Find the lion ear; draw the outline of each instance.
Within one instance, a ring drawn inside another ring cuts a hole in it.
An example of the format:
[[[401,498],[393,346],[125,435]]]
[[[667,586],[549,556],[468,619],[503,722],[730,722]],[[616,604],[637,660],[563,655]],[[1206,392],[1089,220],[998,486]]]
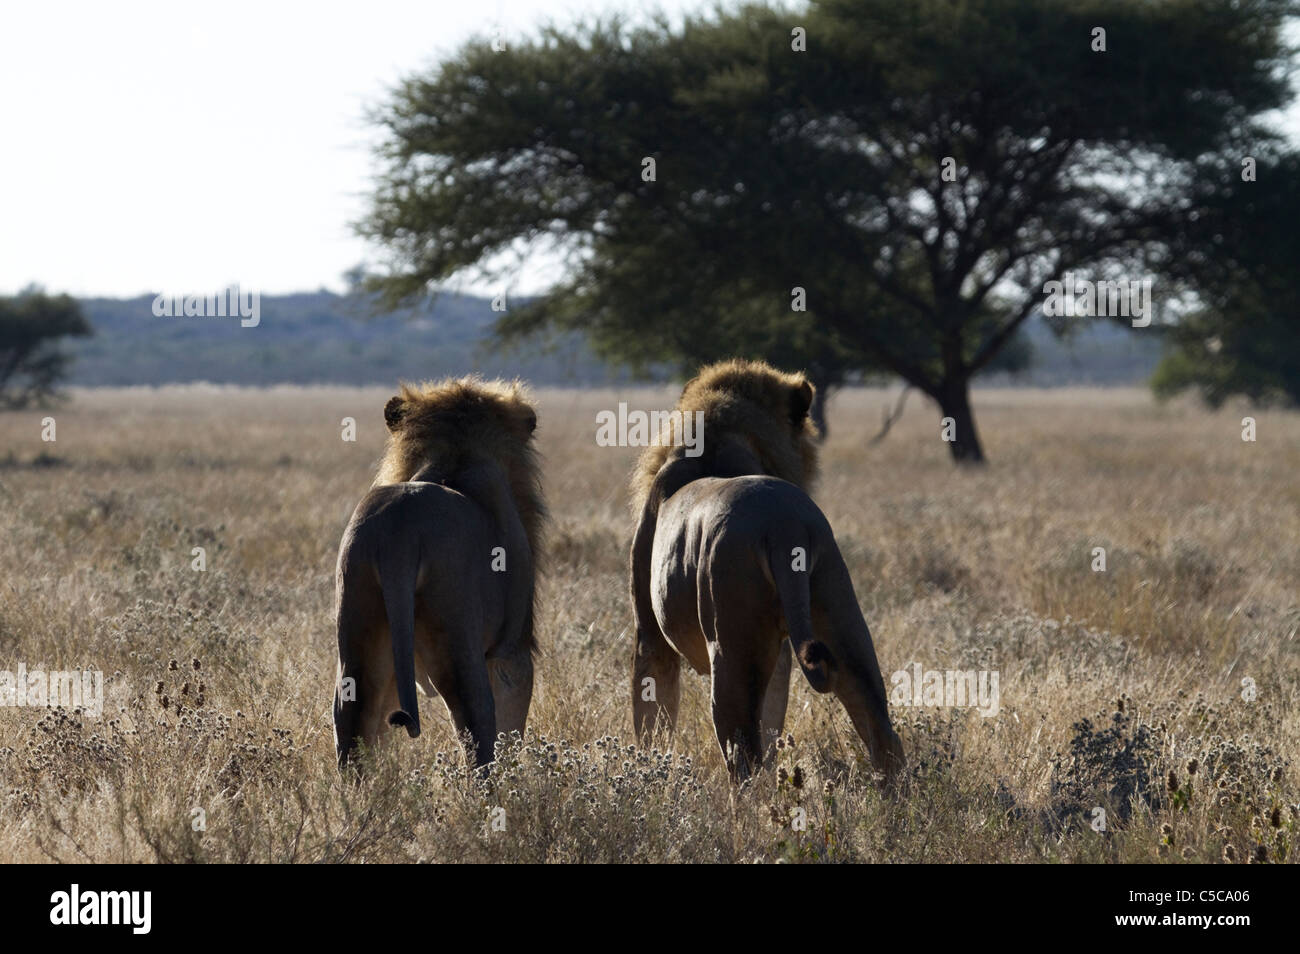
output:
[[[815,391],[813,385],[805,379],[798,384],[792,387],[790,395],[790,415],[792,423],[798,424],[802,422],[807,415],[813,401]]]
[[[525,435],[531,435],[535,432],[537,424],[537,417],[536,410],[529,404],[520,400],[506,412],[506,421],[513,427],[522,428]]]
[[[384,410],[384,417],[390,431],[396,431],[404,418],[407,410],[406,403],[402,397],[394,395],[386,404]]]

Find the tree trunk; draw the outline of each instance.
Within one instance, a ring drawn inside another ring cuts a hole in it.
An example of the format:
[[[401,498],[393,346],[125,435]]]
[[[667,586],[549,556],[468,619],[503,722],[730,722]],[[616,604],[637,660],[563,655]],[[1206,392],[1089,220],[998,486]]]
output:
[[[826,409],[831,390],[839,383],[819,364],[814,362],[808,366],[807,377],[814,387],[814,396],[812,404],[809,410],[809,416],[818,430],[820,440],[825,441],[830,433],[826,419]]]
[[[946,384],[940,391],[939,402],[942,414],[945,419],[943,433],[946,438],[951,432],[952,438],[948,445],[953,459],[958,464],[983,464],[985,459],[975,422],[970,401],[969,378]]]

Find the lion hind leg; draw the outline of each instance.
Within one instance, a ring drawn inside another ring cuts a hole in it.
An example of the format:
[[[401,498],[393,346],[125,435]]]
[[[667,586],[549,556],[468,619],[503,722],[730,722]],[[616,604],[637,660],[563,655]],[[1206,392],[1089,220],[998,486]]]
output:
[[[462,635],[446,634],[446,638],[440,641],[442,648],[431,676],[438,693],[443,699],[455,729],[464,746],[467,760],[475,769],[493,762],[496,731],[495,703],[486,660],[479,649],[481,638],[471,631],[464,631]]]
[[[632,685],[634,726],[638,743],[644,747],[650,747],[657,731],[669,737],[674,733],[680,702],[680,676],[681,660],[677,652],[666,640],[656,624],[646,629],[638,628],[632,668],[633,672]]]
[[[660,467],[649,489],[634,536],[630,557],[631,566],[630,587],[635,626],[635,644],[632,663],[632,692],[634,729],[638,744],[646,748],[651,745],[657,731],[670,738],[675,729],[680,699],[680,658],[675,648],[668,643],[655,615],[650,592],[654,541],[660,504],[687,483],[704,475],[703,465],[695,458],[676,458]]]
[[[779,649],[775,665],[764,696],[760,723],[764,760],[769,759],[772,755],[776,741],[782,732],[788,706],[789,686],[792,670],[792,662],[791,651],[787,640],[783,640]]]
[[[367,661],[367,667],[359,684],[360,701],[359,722],[359,736],[371,751],[389,736],[387,716],[398,706],[397,682],[392,668],[391,655],[383,641],[378,641],[375,650]]]
[[[765,692],[771,681],[776,662],[775,653],[766,659],[755,659],[733,650],[714,653],[712,672],[711,703],[715,732],[730,774],[736,784],[742,783],[761,767],[763,760],[761,718]],[[739,644],[731,640],[727,645],[734,647]]]
[[[850,675],[838,682],[835,691],[860,737],[867,746],[874,769],[883,775],[887,783],[891,784],[904,764],[902,743],[892,726],[883,692],[876,689],[866,673]]]
[[[885,686],[869,628],[855,600],[834,599],[830,589],[835,586],[851,596],[853,592],[847,569],[840,558],[828,566],[826,575],[816,581],[820,605],[839,607],[834,613],[818,612],[813,618],[819,641],[836,648],[839,666],[834,675],[832,690],[844,707],[859,736],[867,746],[874,768],[891,784],[904,764],[902,744],[891,723]]]
[[[355,699],[356,676],[340,659],[337,672],[333,708],[333,716],[337,763],[340,770],[346,769],[357,744],[359,707]]]
[[[358,698],[358,690],[361,674],[360,660],[356,651],[355,622],[345,618],[340,611],[338,627],[338,654],[333,709],[333,716],[337,763],[340,770],[346,767],[356,746],[359,729],[360,704]]]
[[[509,656],[488,660],[488,671],[495,708],[497,734],[516,732],[523,734],[531,702],[534,668],[530,649],[526,646],[521,650]]]
[[[384,699],[390,689],[391,674],[391,658],[385,650],[382,599],[376,586],[368,586],[363,576],[346,579],[340,587],[337,616],[337,664],[333,711],[337,761],[340,771],[354,762],[357,743],[364,742],[369,748],[378,744],[381,711]]]

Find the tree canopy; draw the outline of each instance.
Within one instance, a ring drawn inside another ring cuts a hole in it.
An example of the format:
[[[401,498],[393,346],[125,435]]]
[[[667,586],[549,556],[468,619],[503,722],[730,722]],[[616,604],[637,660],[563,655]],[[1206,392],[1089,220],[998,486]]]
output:
[[[1195,285],[1200,307],[1169,330],[1171,348],[1152,380],[1157,396],[1166,397],[1186,389],[1195,389],[1214,407],[1233,395],[1244,395],[1259,403],[1300,404],[1300,227],[1300,155],[1290,153],[1252,156],[1222,171],[1221,177],[1205,179],[1198,205],[1202,211],[1186,238],[1178,263],[1186,281]]]
[[[60,339],[67,336],[85,336],[93,333],[77,302],[66,295],[52,296],[30,289],[15,297],[0,297],[0,408],[19,409],[46,402],[56,396],[56,388],[66,372],[69,356],[58,347]]]
[[[428,75],[409,76],[377,116],[385,128],[381,175],[361,231],[389,249],[388,269],[370,284],[391,303],[424,293],[462,270],[497,279],[511,269],[510,253],[550,246],[568,263],[567,277],[548,294],[502,318],[502,336],[580,329],[601,354],[635,366],[664,360],[684,365],[742,353],[823,369],[828,382],[855,371],[891,372],[928,395],[955,426],[954,459],[980,462],[984,456],[968,394],[971,377],[992,364],[1043,300],[1046,283],[1074,270],[1095,279],[1166,274],[1197,210],[1196,184],[1206,171],[1273,140],[1259,117],[1289,98],[1280,30],[1292,0],[1247,0],[1231,5],[1194,0],[1090,0],[1066,4],[1052,0],[818,0],[802,11],[750,6],[684,21],[632,26],[616,19],[545,31],[502,51],[486,40],[469,43]]]

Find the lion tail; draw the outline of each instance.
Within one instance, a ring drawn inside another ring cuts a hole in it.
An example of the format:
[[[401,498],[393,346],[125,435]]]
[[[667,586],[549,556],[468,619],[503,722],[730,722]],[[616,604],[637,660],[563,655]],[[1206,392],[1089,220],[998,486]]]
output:
[[[810,579],[811,568],[806,564],[809,547],[804,546],[802,556],[805,564],[799,568],[795,557],[781,547],[773,545],[769,551],[768,558],[770,570],[786,622],[786,626],[795,658],[812,688],[819,693],[829,692],[831,685],[831,675],[835,665],[834,657],[826,644],[815,638],[811,618]]]
[[[414,664],[415,580],[403,574],[387,575],[380,572],[381,586],[389,625],[398,695],[399,709],[388,715],[388,724],[395,727],[405,726],[411,738],[419,736],[420,728]]]

